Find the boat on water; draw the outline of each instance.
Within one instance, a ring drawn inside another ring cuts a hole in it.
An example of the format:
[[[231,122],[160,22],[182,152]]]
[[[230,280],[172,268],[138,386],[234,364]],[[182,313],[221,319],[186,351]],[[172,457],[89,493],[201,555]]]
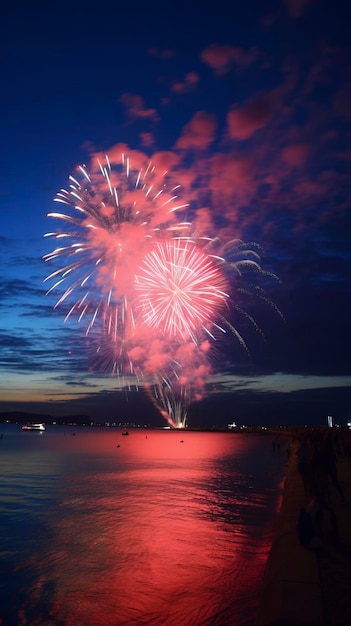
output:
[[[44,423],[38,423],[28,422],[28,423],[22,426],[22,430],[28,430],[45,431],[46,428]]]
[[[122,436],[128,436],[129,434],[128,430],[124,430],[122,433]]]

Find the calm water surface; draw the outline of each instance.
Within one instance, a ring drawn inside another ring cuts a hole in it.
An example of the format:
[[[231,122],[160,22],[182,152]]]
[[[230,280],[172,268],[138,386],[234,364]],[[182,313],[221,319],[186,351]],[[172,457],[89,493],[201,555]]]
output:
[[[22,432],[20,426],[0,424],[3,437],[0,441],[0,623],[4,626],[250,626],[254,620],[260,586],[281,496],[286,460],[283,441],[280,454],[272,452],[271,439],[262,435],[132,430],[127,438],[115,429],[90,429],[48,426],[46,432]]]

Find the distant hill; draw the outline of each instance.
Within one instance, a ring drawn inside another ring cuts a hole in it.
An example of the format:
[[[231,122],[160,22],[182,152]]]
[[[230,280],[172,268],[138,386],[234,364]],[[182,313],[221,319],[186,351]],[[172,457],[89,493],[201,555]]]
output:
[[[56,417],[46,414],[42,414],[16,411],[10,412],[0,412],[0,422],[18,423],[23,424],[29,422],[43,422],[47,424],[51,424],[53,423],[65,425],[69,424],[80,425],[90,425],[92,421],[90,417],[86,415],[69,415]]]

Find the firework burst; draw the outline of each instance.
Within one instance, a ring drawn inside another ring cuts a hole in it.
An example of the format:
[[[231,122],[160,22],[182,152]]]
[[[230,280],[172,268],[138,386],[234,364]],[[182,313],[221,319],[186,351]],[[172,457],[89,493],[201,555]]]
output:
[[[279,313],[260,284],[273,276],[262,271],[257,245],[235,240],[223,245],[219,238],[195,237],[196,224],[178,220],[177,213],[187,208],[177,199],[177,186],[168,190],[166,172],[160,173],[146,160],[139,169],[133,168],[129,157],[122,154],[118,163],[111,163],[108,157],[96,161],[97,165],[90,171],[84,166],[79,167],[76,176],[71,176],[69,188],[58,193],[55,201],[66,206],[65,212],[52,212],[47,215],[58,221],[62,228],[46,234],[61,244],[43,258],[55,267],[46,280],[52,283],[47,293],[56,292],[58,296],[55,307],[61,306],[65,312],[65,321],[73,316],[85,323],[85,333],[89,335],[92,368],[121,377],[133,376],[144,385],[156,405],[172,427],[185,427],[189,404],[203,397],[211,369],[210,365],[213,346],[220,344],[219,338],[229,334],[235,337],[246,351],[246,344],[232,317],[233,309],[251,323],[257,332],[262,333],[254,318],[240,303],[241,295],[247,300],[255,299],[270,305]]]
[[[87,335],[98,318],[103,318],[105,328],[121,328],[135,324],[132,303],[131,280],[150,245],[150,241],[174,234],[174,230],[180,233],[189,228],[189,224],[177,222],[175,216],[176,211],[187,206],[179,204],[175,187],[168,191],[165,180],[165,173],[161,176],[150,163],[137,170],[132,168],[129,158],[122,154],[120,164],[112,165],[107,156],[104,163],[98,162],[98,171],[91,173],[83,166],[79,167],[77,177],[70,176],[69,190],[62,189],[54,199],[68,208],[67,212],[52,212],[47,215],[63,224],[63,229],[45,235],[65,244],[57,247],[50,253],[44,256],[44,260],[55,264],[56,268],[45,280],[54,282],[47,293],[60,292],[56,306],[65,304],[67,310],[66,319],[75,314],[79,320],[87,319]]]
[[[212,335],[210,330],[229,296],[227,292],[228,286],[220,269],[214,260],[191,242],[173,239],[164,243],[156,244],[153,250],[146,255],[135,278],[135,286],[139,294],[137,306],[146,325],[174,341],[187,341],[190,337],[196,344],[200,334],[205,333]]]

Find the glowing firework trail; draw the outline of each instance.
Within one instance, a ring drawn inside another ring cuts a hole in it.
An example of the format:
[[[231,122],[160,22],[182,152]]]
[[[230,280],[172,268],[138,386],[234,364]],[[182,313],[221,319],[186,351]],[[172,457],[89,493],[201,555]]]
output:
[[[191,341],[176,342],[156,340],[158,347],[151,346],[150,361],[145,360],[144,365],[145,371],[152,373],[152,383],[147,384],[146,389],[150,398],[172,427],[179,428],[185,427],[189,405],[193,402],[200,400],[205,394],[205,389],[210,371],[208,356],[210,349],[210,341],[206,340],[197,344]]]
[[[168,364],[161,373],[154,373],[154,379],[153,384],[146,387],[151,399],[171,426],[175,428],[183,428],[186,424],[188,408],[191,403],[202,398],[205,391],[205,385],[209,375],[210,367],[207,361],[207,341],[200,345],[196,345],[192,341],[174,348],[173,358],[169,360]]]
[[[226,310],[224,315],[220,310],[216,320],[220,323],[219,328],[224,332],[228,331],[239,343],[244,350],[249,354],[246,341],[240,332],[238,325],[234,325],[233,318],[242,318],[264,339],[264,333],[256,321],[254,315],[250,314],[247,308],[251,303],[262,303],[272,309],[277,316],[283,321],[285,321],[279,309],[268,296],[262,285],[280,282],[276,275],[262,269],[258,244],[244,242],[239,239],[234,239],[223,244],[219,237],[204,239],[204,252],[214,258],[222,260],[221,271],[226,280],[231,297],[226,300]]]
[[[137,307],[141,309],[143,320],[147,325],[173,340],[186,341],[189,337],[196,343],[201,331],[212,335],[210,329],[229,295],[226,291],[228,287],[223,275],[213,259],[189,241],[174,240],[156,244],[153,250],[147,254],[141,264],[140,270],[135,279],[136,290],[140,292]]]
[[[149,393],[149,396],[168,423],[173,428],[185,428],[188,409],[190,402],[188,395],[188,389],[184,386],[180,386],[177,390],[171,382],[165,378],[160,377],[158,381],[156,379],[152,386],[147,386],[146,389]]]

